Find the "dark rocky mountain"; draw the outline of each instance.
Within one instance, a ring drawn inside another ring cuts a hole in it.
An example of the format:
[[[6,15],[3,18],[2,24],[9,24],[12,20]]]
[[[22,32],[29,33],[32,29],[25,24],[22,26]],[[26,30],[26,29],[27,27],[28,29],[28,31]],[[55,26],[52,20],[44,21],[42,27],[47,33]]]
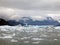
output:
[[[8,22],[5,20],[1,18],[0,19],[0,26],[3,25],[8,25]]]
[[[56,24],[58,25],[54,25],[56,26],[60,26],[60,23]]]
[[[0,26],[5,25],[13,26],[21,24],[23,27],[24,24],[16,21],[14,20],[9,20],[7,21],[1,18],[0,19]]]
[[[15,20],[8,20],[8,25],[12,26],[19,25],[19,24],[23,26],[24,24],[25,23],[18,22]]]

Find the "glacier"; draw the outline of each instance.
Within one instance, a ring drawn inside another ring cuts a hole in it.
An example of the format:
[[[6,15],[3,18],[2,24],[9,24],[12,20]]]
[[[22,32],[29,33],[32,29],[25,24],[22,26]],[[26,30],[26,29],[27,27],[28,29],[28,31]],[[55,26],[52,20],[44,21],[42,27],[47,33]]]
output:
[[[27,44],[25,45],[35,45],[33,44],[42,45],[50,45],[51,43],[51,45],[55,44],[56,41],[56,45],[60,44],[59,42],[60,40],[60,27],[48,26],[23,26],[19,25],[15,26],[11,26],[5,25],[7,26],[0,26],[0,44],[3,45],[11,45],[9,44],[14,45],[21,45],[19,44],[23,45]],[[2,44],[1,42],[2,40]],[[48,42],[48,43],[47,44],[47,42]]]

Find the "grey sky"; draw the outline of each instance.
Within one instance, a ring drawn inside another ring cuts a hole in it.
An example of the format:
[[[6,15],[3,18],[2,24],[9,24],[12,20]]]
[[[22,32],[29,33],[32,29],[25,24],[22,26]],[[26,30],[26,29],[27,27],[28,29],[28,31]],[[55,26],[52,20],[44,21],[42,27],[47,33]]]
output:
[[[30,10],[60,10],[60,0],[0,0],[0,6],[10,7],[15,8],[23,9]]]
[[[1,10],[1,8],[2,8],[3,11],[0,11],[0,12],[2,12],[2,13],[6,14],[7,12],[10,12],[11,10],[15,10],[13,11],[13,14],[10,14],[11,15],[11,17],[9,16],[11,19],[13,16],[15,18],[19,17],[20,18],[21,16],[32,16],[33,17],[34,16],[35,18],[38,18],[40,16],[41,19],[41,16],[45,17],[45,16],[50,16],[50,15],[56,16],[53,14],[60,15],[60,0],[0,0],[0,7],[1,7],[0,10]],[[8,15],[9,13],[7,14]],[[10,9],[8,10],[8,9]],[[7,9],[6,8],[7,8]],[[5,9],[6,9],[6,10]],[[4,11],[5,10],[5,11]],[[14,12],[15,12],[15,13]],[[14,14],[14,15],[13,15]]]

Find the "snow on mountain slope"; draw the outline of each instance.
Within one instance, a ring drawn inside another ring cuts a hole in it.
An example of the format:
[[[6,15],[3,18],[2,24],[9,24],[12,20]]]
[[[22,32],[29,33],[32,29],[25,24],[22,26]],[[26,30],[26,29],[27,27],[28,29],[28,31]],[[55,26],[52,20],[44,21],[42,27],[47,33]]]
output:
[[[33,25],[57,25],[58,23],[58,21],[53,19],[52,17],[45,17],[45,20],[43,17],[43,20],[41,16],[40,18],[36,17],[37,18],[39,19],[37,19],[30,17],[23,17],[18,21],[24,24]]]
[[[58,21],[59,23],[60,21],[60,14],[48,14],[48,17],[52,17],[53,19]]]

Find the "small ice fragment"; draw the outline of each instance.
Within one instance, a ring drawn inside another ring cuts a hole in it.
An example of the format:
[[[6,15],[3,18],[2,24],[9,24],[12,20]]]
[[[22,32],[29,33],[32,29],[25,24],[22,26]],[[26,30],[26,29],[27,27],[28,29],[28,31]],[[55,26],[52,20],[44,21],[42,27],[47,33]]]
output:
[[[12,39],[11,42],[19,42],[16,40]]]
[[[43,34],[41,34],[40,37],[49,37],[47,35]]]
[[[48,30],[48,32],[53,32],[53,30]]]
[[[24,37],[22,38],[20,39],[22,40],[31,38],[29,37]]]
[[[12,36],[15,36],[17,34],[13,33]]]
[[[32,31],[35,32],[39,32],[36,30]]]
[[[32,40],[43,40],[45,39],[39,38],[32,38]]]
[[[60,29],[60,27],[58,26],[56,27],[54,28],[56,29]]]
[[[24,43],[29,43],[29,41],[24,41]]]
[[[56,41],[59,39],[54,39]]]
[[[11,36],[4,36],[6,37],[2,37],[5,38],[14,38]]]
[[[9,30],[3,29],[0,30],[3,31],[7,31]]]
[[[34,44],[39,44],[41,42],[38,41],[36,42],[31,42]]]

